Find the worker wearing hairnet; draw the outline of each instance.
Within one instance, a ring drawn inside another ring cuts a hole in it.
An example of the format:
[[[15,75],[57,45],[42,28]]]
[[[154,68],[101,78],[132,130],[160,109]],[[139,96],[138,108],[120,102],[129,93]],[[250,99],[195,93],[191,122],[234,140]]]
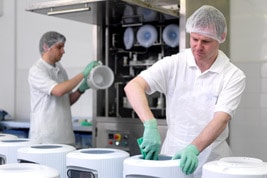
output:
[[[86,90],[90,88],[87,84],[87,78],[92,68],[98,65],[97,61],[90,62],[84,69],[84,70],[69,80],[67,73],[60,63],[60,61],[64,53],[64,47],[66,39],[62,34],[53,31],[49,31],[42,36],[39,43],[39,50],[41,54],[41,58],[30,68],[28,78],[30,88],[31,102],[30,129],[29,136],[34,143],[53,143],[75,145],[75,139],[72,124],[72,119],[70,106],[75,103]],[[71,91],[77,86],[79,88],[75,91]]]
[[[129,100],[132,106],[144,125],[143,141],[140,147],[142,152],[146,155],[145,159],[156,159],[160,151],[161,141],[156,119],[150,109],[147,101],[146,94],[151,94],[157,91],[163,93],[166,98],[166,119],[168,127],[166,137],[161,149],[161,154],[170,155],[174,159],[180,159],[180,167],[185,174],[194,174],[194,178],[201,178],[201,171],[204,163],[224,157],[230,156],[231,152],[226,140],[228,136],[228,122],[232,119],[241,99],[241,96],[245,88],[245,75],[241,70],[231,63],[228,57],[219,49],[220,43],[224,43],[227,33],[227,25],[223,14],[217,9],[211,6],[205,5],[196,10],[187,20],[186,27],[187,32],[190,33],[190,49],[185,49],[174,55],[162,59],[149,68],[143,71],[126,85],[124,89]]]

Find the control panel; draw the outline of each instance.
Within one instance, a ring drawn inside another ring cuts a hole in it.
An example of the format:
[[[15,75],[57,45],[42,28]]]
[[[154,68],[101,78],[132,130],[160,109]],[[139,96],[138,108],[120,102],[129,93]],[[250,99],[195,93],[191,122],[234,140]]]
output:
[[[116,148],[126,150],[126,151],[129,150],[129,137],[130,133],[126,131],[112,131],[108,130],[107,133],[107,139],[108,137],[107,143],[108,147]]]

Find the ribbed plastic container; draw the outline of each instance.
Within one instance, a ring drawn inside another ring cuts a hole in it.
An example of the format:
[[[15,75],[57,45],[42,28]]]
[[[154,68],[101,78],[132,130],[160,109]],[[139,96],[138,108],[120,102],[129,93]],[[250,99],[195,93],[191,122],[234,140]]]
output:
[[[124,178],[145,178],[143,177],[150,178],[159,178],[157,177],[164,178],[193,178],[193,175],[186,175],[184,174],[179,166],[180,165],[180,161],[179,159],[175,160],[172,160],[170,156],[159,155],[159,160],[144,160],[142,155],[137,155],[131,157],[124,160],[123,175]]]
[[[76,175],[80,173],[77,173],[82,171],[84,175],[95,175],[92,177],[103,178],[121,178],[123,174],[123,160],[129,157],[129,153],[125,151],[116,149],[102,148],[90,148],[88,149],[83,149],[68,153],[66,156],[66,164],[68,172],[69,177],[74,177],[76,176],[71,174],[76,174]]]

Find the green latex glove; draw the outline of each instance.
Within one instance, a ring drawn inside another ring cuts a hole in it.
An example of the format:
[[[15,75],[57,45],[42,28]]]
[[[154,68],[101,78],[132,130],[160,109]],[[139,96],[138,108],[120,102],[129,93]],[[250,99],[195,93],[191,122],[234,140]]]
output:
[[[89,74],[93,68],[99,65],[99,62],[97,61],[93,61],[89,63],[82,72],[85,79],[87,79],[87,78]]]
[[[143,141],[141,145],[140,144],[140,149],[141,149],[144,154],[145,152],[146,157],[143,159],[150,160],[158,160],[158,155],[160,150],[161,142],[160,134],[159,133],[156,119],[153,118],[144,122],[144,126]]]
[[[197,156],[199,155],[199,152],[196,146],[191,144],[192,145],[188,145],[187,147],[180,151],[175,154],[172,158],[173,159],[181,159],[180,164],[180,166],[183,172],[187,175],[192,174],[194,172],[198,165],[198,160]]]
[[[84,79],[82,83],[79,85],[78,89],[80,93],[84,93],[86,90],[90,88],[90,86],[88,86],[87,82],[88,81]]]
[[[140,149],[141,154],[142,154],[144,160],[146,157],[146,153],[142,150],[140,145],[141,145],[143,141],[143,137],[141,137],[137,139],[137,142]]]

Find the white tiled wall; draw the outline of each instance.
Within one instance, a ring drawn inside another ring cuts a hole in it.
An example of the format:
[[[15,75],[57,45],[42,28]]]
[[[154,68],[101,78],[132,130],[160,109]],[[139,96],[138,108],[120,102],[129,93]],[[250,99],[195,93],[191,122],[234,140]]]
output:
[[[246,73],[247,79],[247,86],[245,91],[240,105],[237,111],[235,116],[231,122],[230,127],[230,144],[235,154],[239,156],[247,156],[256,157],[261,159],[267,161],[267,102],[267,76],[262,74],[267,72],[267,69],[262,66],[266,66],[267,62],[261,61],[256,62],[241,62],[235,63]]]
[[[231,2],[231,12],[230,16],[231,21],[230,54],[232,61],[244,71],[247,77],[247,85],[240,105],[235,116],[232,120],[230,126],[230,144],[236,156],[249,156],[259,158],[267,162],[267,7],[267,1],[263,0],[235,0]]]

